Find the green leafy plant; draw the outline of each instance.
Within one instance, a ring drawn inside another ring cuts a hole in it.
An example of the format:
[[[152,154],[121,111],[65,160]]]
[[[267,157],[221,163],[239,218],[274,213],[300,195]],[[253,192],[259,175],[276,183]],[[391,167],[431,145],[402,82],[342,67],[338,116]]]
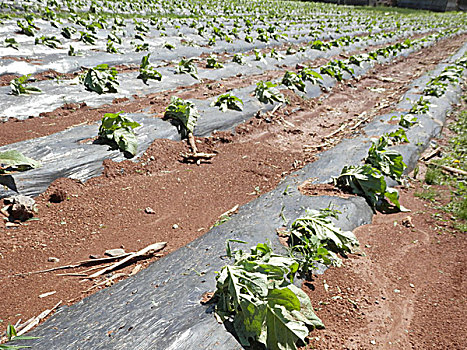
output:
[[[212,29],[214,35],[221,39],[225,36],[225,34],[223,30],[221,28],[213,26]]]
[[[409,112],[411,114],[423,114],[429,111],[430,106],[431,102],[428,100],[424,99],[424,98],[422,95],[413,105]]]
[[[331,218],[337,218],[339,212],[331,209],[315,210],[311,209],[307,209],[305,215],[296,220],[292,223],[291,230],[289,234],[289,245],[292,256],[300,263],[299,272],[301,275],[310,276],[314,269],[316,262],[327,264],[333,264],[339,266],[341,263],[338,253],[344,256],[349,253],[353,253],[357,251],[359,243],[354,234],[350,231],[343,231],[332,223]]]
[[[243,101],[239,98],[229,93],[225,93],[227,94],[220,95],[216,100],[211,103],[211,106],[217,106],[222,112],[226,112],[229,109],[233,110],[242,111],[243,109]]]
[[[148,51],[149,49],[149,44],[147,43],[144,43],[140,44],[136,44],[134,48],[135,48],[135,52],[137,52]]]
[[[368,54],[359,54],[357,55],[353,55],[349,57],[349,63],[356,65],[360,67],[362,66],[363,62],[367,62],[373,60],[375,60],[375,57]]]
[[[175,49],[175,45],[171,44],[172,43],[165,42],[163,45],[163,47],[170,50],[174,50]]]
[[[13,38],[6,38],[4,41],[5,48],[6,47],[10,47],[17,50],[19,49],[19,45],[15,39]]]
[[[462,67],[452,66],[447,66],[442,72],[439,76],[431,80],[431,82],[445,82],[456,83],[459,81],[459,77],[462,75],[463,69]]]
[[[149,62],[150,54],[148,54],[144,56],[143,55],[139,71],[139,75],[137,77],[138,79],[142,79],[145,84],[147,84],[147,80],[151,79],[161,81],[162,77],[162,74],[156,70],[155,66],[151,66]]]
[[[198,151],[193,133],[199,116],[199,113],[196,107],[192,102],[173,96],[172,95],[171,101],[166,110],[164,118],[168,119],[172,119],[175,123],[182,138],[186,138],[191,149],[192,153],[186,154],[183,155],[186,160],[195,161],[199,165],[202,160],[208,160],[216,155],[215,154],[209,153],[200,153]]]
[[[137,149],[137,138],[133,129],[141,125],[130,118],[126,116],[122,116],[123,111],[116,113],[106,113],[102,119],[98,134],[100,140],[113,146],[117,146],[121,151],[126,152],[132,156],[135,156]]]
[[[97,34],[98,30],[99,29],[103,29],[103,27],[100,23],[96,22],[92,22],[85,25],[85,29],[89,31],[94,34]]]
[[[384,48],[380,48],[375,51],[378,56],[382,56],[386,58],[391,54],[391,48],[387,47],[382,47]]]
[[[380,209],[384,210],[387,206],[386,198],[398,209],[402,211],[407,210],[401,206],[399,202],[399,196],[397,190],[392,188],[387,187],[384,177],[379,170],[374,168],[368,164],[357,166],[345,166],[338,177],[333,178],[334,185],[343,190],[364,197],[372,209]]]
[[[288,35],[285,33],[280,33],[282,34],[276,33],[275,33],[271,35],[274,40],[278,41],[282,39],[286,39]]]
[[[30,74],[13,79],[10,83],[11,91],[11,93],[14,95],[40,93],[43,91],[37,87],[25,85],[28,80],[30,76]]]
[[[286,55],[293,55],[297,53],[297,51],[294,47],[290,46],[289,46],[286,51]]]
[[[229,32],[229,34],[236,38],[237,39],[239,39],[240,38],[238,30],[235,26],[234,28],[232,28]]]
[[[284,95],[276,88],[278,85],[268,81],[267,82],[261,81],[256,84],[255,95],[261,103],[272,103],[277,102],[284,103],[285,101]]]
[[[178,74],[187,74],[191,75],[194,79],[199,79],[196,66],[194,64],[195,58],[190,58],[188,59],[182,59],[176,67],[176,69],[175,73]]]
[[[331,44],[327,42],[323,42],[319,40],[316,40],[310,44],[310,48],[313,49],[322,51],[326,51],[330,49],[331,49]]]
[[[341,37],[336,40],[338,44],[338,45],[343,46],[348,46],[355,41],[355,38],[354,38],[350,36],[346,35]]]
[[[61,31],[62,36],[66,38],[67,39],[71,39],[72,35],[72,34],[76,33],[76,29],[73,27],[63,27]]]
[[[26,336],[18,336],[15,328],[13,325],[9,325],[8,324],[6,333],[7,339],[7,341],[10,341],[14,339],[17,340],[28,340],[37,339],[40,337]],[[23,345],[16,345],[0,344],[0,349],[5,350],[15,350],[27,348],[31,348],[31,346]]]
[[[54,36],[41,36],[40,38],[36,38],[35,40],[35,44],[41,44],[54,49],[58,49],[61,44],[60,40],[59,40]]]
[[[253,50],[255,57],[255,59],[256,61],[260,61],[266,63],[265,56],[266,58],[265,54],[260,52],[259,50],[255,49]]]
[[[273,48],[274,49],[271,49],[270,53],[270,57],[280,61],[280,60],[284,59],[284,57],[281,53],[277,51]]]
[[[24,171],[40,167],[41,163],[33,159],[25,156],[20,152],[16,150],[9,150],[11,151],[0,152],[0,174],[8,174],[12,172],[20,171]]]
[[[123,41],[120,36],[116,35],[118,34],[114,32],[108,33],[107,40],[112,42],[118,44],[122,45]]]
[[[79,40],[84,42],[86,44],[90,45],[94,45],[98,39],[98,37],[92,34],[87,33],[83,31],[80,31],[80,38]]]
[[[142,33],[136,33],[135,35],[135,39],[137,39],[143,41],[145,40],[144,36],[146,36]]]
[[[185,100],[175,96],[172,96],[171,99],[170,104],[167,106],[164,117],[170,119],[177,120],[180,124],[179,132],[182,136],[182,138],[189,137],[189,135],[193,135],[194,129],[197,123],[197,120],[200,115],[195,105],[191,101]]]
[[[114,42],[110,40],[107,40],[106,48],[106,52],[115,54],[120,53],[118,49],[114,46]]]
[[[141,22],[139,22],[135,20],[135,31],[145,33],[149,32],[149,28],[145,23]]]
[[[298,275],[303,278],[311,278],[313,271],[317,269],[318,264],[340,266],[341,262],[340,258],[336,254],[336,258],[331,257],[331,252],[326,249],[323,242],[315,235],[303,235],[298,232],[295,232],[296,234],[289,233],[289,242],[288,240],[290,255],[293,259],[299,263]]]
[[[216,55],[212,54],[207,58],[207,63],[206,67],[208,68],[212,68],[217,69],[222,68],[225,66],[220,62],[218,62],[217,57]]]
[[[109,68],[108,64],[101,64],[93,68],[89,69],[84,77],[83,83],[87,90],[97,92],[98,94],[107,93],[117,93],[117,87],[119,84],[117,80],[117,76],[118,72],[114,67]]]
[[[444,95],[447,89],[448,84],[446,82],[440,81],[430,81],[432,82],[428,83],[423,92],[425,96],[429,96],[440,97]]]
[[[333,60],[335,61],[331,61],[326,65],[321,67],[320,69],[320,73],[329,75],[329,76],[333,77],[338,81],[342,81],[344,72],[347,72],[354,76],[354,71],[351,67],[350,68],[346,62],[338,60]]]
[[[265,32],[263,32],[258,35],[256,39],[260,41],[265,43],[269,43],[270,38],[268,34]]]
[[[400,128],[396,130],[396,131],[385,134],[389,139],[389,144],[392,145],[396,145],[402,143],[409,143],[405,130],[402,128]]]
[[[314,85],[323,83],[323,77],[318,73],[309,67],[303,67],[298,73],[302,79],[302,80],[311,82]]]
[[[432,78],[427,85],[424,91],[424,96],[430,96],[441,97],[446,91],[449,83],[457,83],[462,75],[464,70],[466,67],[465,58],[460,58],[462,59],[457,60],[455,64],[447,67],[436,77]]]
[[[389,145],[389,138],[384,135],[378,139],[372,139],[372,144],[368,152],[365,162],[372,165],[375,168],[381,171],[381,173],[394,179],[400,182],[403,172],[407,165],[403,161],[403,157],[398,151],[392,150],[388,150],[387,148]]]
[[[409,128],[417,124],[418,124],[418,118],[415,116],[408,114],[402,114],[400,117],[396,116],[391,117],[390,121],[391,120],[395,119],[400,118],[398,123],[401,127],[405,128]]]
[[[238,64],[241,65],[245,65],[246,63],[246,59],[244,55],[240,53],[236,53],[238,54],[235,54],[232,60],[233,62]]]
[[[300,75],[294,72],[288,71],[287,71],[283,77],[281,83],[286,86],[290,89],[296,88],[298,90],[302,92],[306,92],[306,87],[305,83]]]
[[[68,56],[78,56],[79,54],[71,44],[69,47],[68,53],[67,51]]]
[[[19,20],[17,21],[17,25],[20,29],[20,32],[18,33],[23,34],[29,36],[34,37],[36,28],[35,26],[29,23],[24,23],[23,21]]]
[[[232,253],[228,243],[227,248],[227,255],[234,258],[233,265],[228,265],[223,267],[217,277],[215,297],[217,299],[216,314],[221,320],[231,321],[242,346],[250,346],[252,340],[260,343],[270,350],[296,349],[297,343],[304,344],[305,338],[311,329],[324,327],[321,321],[315,314],[309,298],[302,290],[291,283],[298,269],[298,264],[294,259],[275,254],[267,244],[259,244],[248,253],[238,250]]]

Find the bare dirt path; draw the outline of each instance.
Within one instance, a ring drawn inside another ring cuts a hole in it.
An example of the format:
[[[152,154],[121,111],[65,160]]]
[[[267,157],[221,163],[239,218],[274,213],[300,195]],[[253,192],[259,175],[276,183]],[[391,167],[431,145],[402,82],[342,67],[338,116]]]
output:
[[[15,229],[1,228],[0,257],[0,282],[2,286],[2,297],[0,301],[1,319],[15,324],[19,317],[24,320],[51,307],[61,300],[65,303],[75,302],[88,294],[81,292],[92,286],[92,282],[80,283],[78,277],[62,276],[52,273],[10,278],[15,273],[39,270],[86,259],[92,254],[101,256],[105,249],[123,247],[129,252],[158,241],[169,241],[165,254],[175,250],[203,234],[215,223],[219,215],[236,205],[241,205],[276,186],[282,176],[312,160],[318,149],[311,151],[301,146],[317,143],[344,123],[353,125],[355,117],[366,111],[370,116],[372,108],[388,108],[399,99],[409,82],[451,54],[465,42],[465,35],[440,42],[435,47],[424,49],[418,54],[398,60],[391,65],[378,67],[358,82],[347,82],[336,87],[320,101],[292,101],[291,105],[271,116],[262,116],[238,127],[235,135],[221,133],[211,138],[201,139],[200,149],[219,153],[210,164],[197,165],[182,163],[179,153],[187,149],[185,144],[162,140],[155,141],[140,163],[126,162],[120,163],[106,162],[105,174],[82,184],[69,180],[61,179],[52,184],[46,193],[38,197],[39,220]],[[65,191],[67,200],[58,204],[49,202],[49,196],[58,189]],[[60,263],[47,262],[49,257],[59,257]],[[38,295],[52,291],[57,293],[43,298]],[[156,214],[145,214],[146,207],[151,207]],[[395,79],[391,84],[381,78],[390,76]],[[290,113],[297,106],[303,109],[299,113]],[[348,132],[336,134],[337,139]],[[123,271],[131,272],[132,266]]]

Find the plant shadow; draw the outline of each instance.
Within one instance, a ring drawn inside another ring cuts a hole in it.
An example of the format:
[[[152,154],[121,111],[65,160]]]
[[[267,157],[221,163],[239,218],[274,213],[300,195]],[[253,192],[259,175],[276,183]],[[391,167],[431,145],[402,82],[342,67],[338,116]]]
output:
[[[18,192],[18,191],[15,180],[12,175],[0,175],[0,185],[6,186],[8,188],[13,191]]]
[[[223,324],[225,328],[225,330],[231,334],[237,341],[241,346],[243,349],[248,350],[267,350],[267,348],[262,344],[250,338],[249,340],[250,344],[249,346],[245,346],[241,345],[241,342],[239,337],[235,329],[233,322],[227,320]],[[210,299],[205,305],[209,305],[208,306],[204,313],[211,314],[213,318],[214,317],[215,307],[216,302],[215,298]]]
[[[98,138],[92,142],[92,144],[101,145],[107,145],[109,146],[109,150],[115,151],[116,150],[120,150],[123,154],[125,158],[130,159],[134,157],[130,152],[126,151],[121,151],[117,143],[112,141],[107,141],[100,138]]]

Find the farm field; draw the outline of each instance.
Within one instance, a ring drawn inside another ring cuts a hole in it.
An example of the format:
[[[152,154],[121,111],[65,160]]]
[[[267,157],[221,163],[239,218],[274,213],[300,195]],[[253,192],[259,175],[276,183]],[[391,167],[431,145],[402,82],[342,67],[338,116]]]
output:
[[[465,106],[464,71],[467,67],[466,14],[358,8],[308,2],[278,1],[76,1],[5,1],[0,8],[0,193],[2,199],[22,194],[35,200],[26,217],[18,217],[6,199],[0,225],[0,326],[14,325],[19,332],[30,327],[26,321],[52,309],[30,334],[40,338],[15,341],[39,349],[200,349],[268,348],[367,349],[465,349],[461,319],[465,282],[462,277],[465,217],[441,210],[425,199],[431,187],[423,182],[428,162],[446,154],[452,134],[442,125],[459,123]],[[436,183],[444,205],[465,195],[465,150],[442,165],[454,182]],[[436,325],[434,314],[447,332],[429,331]],[[427,162],[417,162],[423,152]]]

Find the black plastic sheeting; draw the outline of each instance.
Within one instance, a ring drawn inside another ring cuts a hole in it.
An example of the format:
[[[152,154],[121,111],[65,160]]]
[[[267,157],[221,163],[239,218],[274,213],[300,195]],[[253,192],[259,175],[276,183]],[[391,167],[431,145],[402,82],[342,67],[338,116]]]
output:
[[[199,301],[203,293],[215,290],[215,272],[228,262],[223,258],[226,239],[240,239],[248,242],[247,248],[260,242],[271,241],[276,251],[283,250],[276,237],[275,229],[285,224],[282,215],[289,220],[301,217],[304,207],[317,208],[335,207],[343,212],[337,225],[347,230],[371,222],[371,210],[360,197],[349,200],[331,197],[309,197],[301,195],[296,189],[289,189],[286,195],[281,187],[242,207],[231,220],[213,229],[201,238],[155,263],[134,278],[130,278],[109,289],[104,290],[71,307],[63,309],[32,334],[41,338],[27,343],[35,349],[168,349],[237,349],[241,348],[232,335],[224,330],[224,326],[217,323],[209,308],[201,305]]]
[[[232,335],[212,316],[212,307],[201,305],[199,301],[203,293],[215,290],[215,272],[227,263],[224,253],[226,239],[240,239],[248,242],[250,246],[269,240],[276,251],[284,250],[276,236],[275,229],[289,223],[302,215],[305,208],[321,209],[332,206],[342,212],[336,224],[344,230],[352,230],[356,227],[371,222],[372,212],[363,198],[357,197],[346,199],[326,196],[312,197],[301,195],[296,185],[307,179],[318,178],[318,182],[325,182],[332,176],[337,176],[344,164],[358,164],[365,155],[369,146],[368,138],[346,140],[332,149],[321,154],[319,160],[290,175],[274,190],[241,207],[238,213],[229,221],[215,228],[193,242],[156,262],[137,275],[99,292],[70,307],[62,308],[47,321],[28,335],[41,337],[26,343],[36,349],[90,349],[94,350],[107,349],[212,349],[234,350],[242,348]],[[407,159],[416,159],[423,145],[427,145],[431,137],[440,131],[440,125],[432,120],[444,120],[448,110],[437,108],[426,115],[419,115],[421,125],[408,131],[410,139],[420,142],[415,148],[411,144],[398,147]],[[365,127],[368,132],[378,136],[396,126],[376,120]],[[455,101],[459,97],[460,87],[451,87],[447,96],[436,100],[439,105]],[[451,61],[463,54],[467,48],[467,43]]]
[[[6,176],[0,177],[0,184],[5,185],[0,190],[0,199],[18,193],[31,196],[35,196],[46,190],[50,183],[61,177],[68,177],[84,181],[90,178],[100,175],[103,169],[102,161],[109,158],[119,162],[125,158],[118,150],[110,151],[108,146],[96,143],[83,141],[97,136],[98,128],[97,124],[74,127],[64,131],[43,137],[24,141],[0,147],[0,152],[13,149],[19,150],[27,156],[42,162],[43,166],[39,168]],[[232,94],[242,99],[244,103],[244,110],[240,112],[230,110],[225,113],[220,112],[217,107],[210,107],[210,103],[216,99],[202,100],[193,100],[201,114],[194,132],[195,136],[209,136],[215,131],[231,130],[237,125],[251,118],[260,110],[264,111],[271,110],[275,105],[261,103],[253,96],[255,85],[232,90]],[[139,152],[135,158],[139,157],[155,139],[162,138],[176,140],[180,139],[175,127],[168,122],[142,114],[129,115],[142,125],[137,131]],[[307,92],[305,96],[309,98],[316,97],[321,93],[320,88],[307,83]],[[366,73],[377,62],[366,63],[361,67],[354,66],[356,76]],[[324,74],[324,87],[330,89],[336,84],[336,80]],[[387,58],[378,57],[378,63],[387,63],[396,57],[391,56]],[[402,51],[399,55],[407,55],[417,50],[417,48],[410,48]],[[167,80],[163,80],[157,88],[164,90],[168,88]],[[187,75],[176,75],[182,81],[195,79]],[[215,78],[218,70],[205,70]],[[350,75],[346,74],[345,78],[350,79]],[[133,79],[138,83],[143,85],[139,80]],[[59,85],[54,88],[59,90]],[[37,99],[40,103],[40,95]]]
[[[123,54],[112,54],[106,52],[107,35],[112,32],[108,30],[101,30],[95,35],[98,39],[94,45],[87,45],[80,41],[64,39],[60,33],[60,30],[52,27],[47,21],[37,20],[36,25],[41,29],[39,34],[50,36],[55,35],[62,43],[62,48],[52,49],[42,45],[35,45],[34,40],[23,35],[13,35],[19,44],[18,50],[11,48],[0,48],[1,56],[37,58],[41,65],[32,65],[25,62],[19,62],[9,58],[1,59],[0,74],[30,74],[52,69],[62,73],[68,73],[78,70],[81,66],[88,67],[103,63],[112,65],[123,64],[139,64],[141,57],[149,52],[152,53],[154,63],[159,64],[164,61],[176,60],[184,57],[199,56],[204,53],[226,52],[244,52],[257,48],[263,48],[282,44],[286,42],[293,43],[298,43],[310,40],[310,36],[301,36],[297,39],[292,38],[294,34],[306,34],[303,27],[292,28],[284,32],[289,38],[278,41],[273,40],[268,43],[258,41],[251,43],[244,42],[244,34],[230,43],[221,40],[213,47],[207,46],[209,40],[198,35],[196,29],[183,27],[178,30],[169,27],[165,32],[165,36],[161,36],[160,32],[154,29],[146,34],[145,41],[149,46],[149,50],[144,52],[136,52],[131,42],[142,44],[142,42],[133,38],[136,33],[130,21],[120,34],[123,40],[122,45],[114,44]],[[320,40],[347,35],[349,30],[352,34],[363,33],[357,28],[346,26],[342,28],[343,34],[331,32],[320,35]],[[0,42],[4,41],[8,34],[15,33],[18,28],[15,20],[3,25],[4,30],[0,34]],[[81,55],[69,57],[67,54],[70,43]],[[185,46],[181,44],[181,39],[191,42],[199,46]],[[79,25],[68,23],[67,27],[72,27],[78,30],[82,30]],[[165,42],[175,46],[175,50],[164,48]],[[79,38],[79,34],[73,34],[73,39]]]
[[[141,79],[137,79],[139,72],[122,73],[118,74],[119,87],[117,93],[99,94],[85,90],[84,84],[78,83],[78,79],[70,80],[56,80],[42,81],[32,84],[40,88],[44,93],[36,94],[15,96],[10,94],[11,90],[9,86],[0,86],[0,120],[6,120],[12,117],[22,120],[31,117],[35,117],[45,112],[50,112],[68,103],[79,103],[84,102],[91,107],[97,107],[111,103],[114,99],[126,97],[130,98],[134,95],[143,96],[150,94],[196,84],[198,80],[186,74],[174,74],[176,68],[170,67],[161,67],[157,69],[162,75],[161,82],[149,80],[147,85],[143,83]],[[404,36],[400,35],[389,39],[369,40],[354,43],[344,47],[334,47],[327,51],[321,51],[310,49],[291,55],[284,55],[284,59],[279,61],[267,56],[263,61],[255,61],[253,54],[246,58],[247,64],[242,66],[231,62],[226,63],[222,69],[198,69],[200,79],[207,79],[218,80],[235,76],[240,72],[244,75],[260,74],[268,70],[276,70],[281,69],[279,65],[293,66],[298,63],[324,58],[329,58],[337,55],[345,50],[350,51],[373,45],[386,44],[411,34],[406,32]],[[103,62],[98,60],[89,66],[93,66]],[[67,58],[72,61],[76,58]],[[131,56],[126,57],[131,61]]]
[[[121,33],[123,41],[122,45],[115,45],[123,54],[112,54],[106,52],[107,35],[112,32],[108,30],[99,30],[97,34],[98,39],[95,45],[88,45],[76,40],[80,34],[74,34],[71,40],[67,40],[60,34],[60,30],[51,26],[49,22],[38,19],[35,24],[40,28],[40,34],[48,36],[55,35],[62,43],[61,48],[52,49],[42,45],[35,45],[32,38],[17,34],[13,36],[19,44],[18,49],[0,47],[0,56],[9,57],[27,57],[37,61],[33,64],[9,58],[0,58],[0,74],[33,74],[52,69],[64,74],[78,70],[82,67],[92,67],[98,64],[106,63],[110,65],[127,64],[139,64],[143,55],[151,52],[153,64],[159,65],[166,61],[178,60],[183,57],[199,56],[205,53],[228,52],[233,53],[250,51],[284,44],[299,44],[314,39],[322,40],[335,39],[345,35],[360,35],[364,33],[360,28],[352,26],[342,26],[338,33],[333,31],[333,27],[315,37],[310,36],[310,30],[313,26],[309,24],[296,25],[283,32],[288,38],[277,40],[271,40],[268,44],[257,40],[253,43],[246,43],[245,34],[241,33],[239,39],[234,39],[232,43],[220,41],[213,47],[207,46],[208,39],[197,35],[197,29],[183,27],[179,29],[169,28],[164,32],[166,36],[162,36],[160,31],[151,29],[144,40],[149,46],[148,51],[140,52],[135,52],[132,42],[141,44],[143,42],[133,39],[136,32],[131,21],[127,21],[127,25]],[[18,28],[15,20],[6,22],[0,35],[0,42],[11,36],[6,34],[15,33]],[[67,56],[68,48],[70,44],[81,54],[77,56]],[[62,27],[73,27],[79,31],[83,28],[73,23],[65,23]],[[191,42],[199,46],[183,46],[181,40]],[[177,48],[172,50],[163,47],[166,42]],[[398,30],[410,32],[412,28],[404,28]],[[376,28],[372,33],[378,33],[383,30]],[[385,28],[385,30],[394,30],[397,28]],[[230,25],[226,25],[225,30],[229,30]],[[297,34],[301,35],[297,39],[293,36]],[[256,28],[265,26],[253,26]]]

